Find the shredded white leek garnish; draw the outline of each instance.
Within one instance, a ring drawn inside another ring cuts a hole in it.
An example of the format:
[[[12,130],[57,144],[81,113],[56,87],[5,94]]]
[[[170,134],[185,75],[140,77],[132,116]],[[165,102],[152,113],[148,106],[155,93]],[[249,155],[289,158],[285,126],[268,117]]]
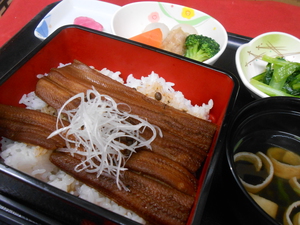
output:
[[[119,178],[121,171],[126,171],[125,164],[126,160],[139,148],[144,147],[151,149],[151,143],[159,134],[162,138],[161,130],[138,116],[130,114],[130,108],[128,105],[128,111],[120,111],[117,103],[110,97],[106,95],[102,95],[94,89],[88,90],[86,94],[80,93],[74,96],[67,101],[58,112],[57,126],[57,130],[52,133],[49,138],[58,134],[65,139],[67,148],[60,150],[73,154],[77,154],[83,156],[83,160],[75,168],[76,173],[83,170],[90,173],[96,173],[98,177],[103,174],[115,177],[119,189],[125,188]],[[76,109],[70,110],[65,109],[66,105],[76,99],[80,99],[81,103]],[[151,129],[153,136],[147,140],[139,135],[146,129]],[[63,126],[62,114],[70,121],[70,126]],[[119,140],[125,139],[131,139],[130,143],[123,143]],[[131,124],[127,119],[138,121],[135,125]]]

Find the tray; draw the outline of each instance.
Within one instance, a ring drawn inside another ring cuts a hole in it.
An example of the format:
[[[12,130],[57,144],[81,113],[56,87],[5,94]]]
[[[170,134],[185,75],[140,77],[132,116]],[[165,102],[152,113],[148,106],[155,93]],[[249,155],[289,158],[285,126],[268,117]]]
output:
[[[225,151],[221,151],[221,159],[218,163],[214,174],[214,178],[210,189],[202,190],[209,192],[207,203],[202,219],[201,224],[208,224],[212,225],[217,224],[235,224],[239,221],[237,209],[234,205],[235,203],[234,198],[227,194],[230,189],[235,188],[226,186],[226,184],[231,177],[231,175],[226,167],[228,167],[225,154]],[[0,77],[12,68],[16,64],[24,58],[34,47],[38,46],[42,41],[34,36],[34,30],[40,21],[57,3],[53,3],[45,8],[18,33],[0,49],[0,59],[1,63],[0,68]],[[26,224],[25,222],[32,224],[38,224],[42,223],[51,224],[59,224],[54,219],[37,212],[29,206],[26,206],[17,200],[10,196],[3,194],[0,199],[0,224],[2,222],[10,224]],[[234,60],[234,56],[237,49],[240,45],[249,42],[250,38],[230,33],[228,35],[229,40],[228,45],[224,53],[218,61],[213,65],[216,67],[230,72],[238,78]],[[246,104],[254,100],[241,83],[241,89],[237,99],[233,113]],[[46,199],[51,201],[55,201],[55,197],[54,199]],[[19,219],[21,222],[17,223]]]

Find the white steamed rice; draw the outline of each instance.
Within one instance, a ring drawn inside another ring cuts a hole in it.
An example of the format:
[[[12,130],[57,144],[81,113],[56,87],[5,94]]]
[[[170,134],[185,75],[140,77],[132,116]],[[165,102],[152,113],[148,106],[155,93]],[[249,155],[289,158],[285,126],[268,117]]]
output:
[[[95,190],[80,182],[59,169],[49,161],[49,157],[52,152],[37,146],[31,146],[24,143],[16,142],[3,137],[0,142],[2,149],[0,156],[3,159],[5,164],[58,188],[68,192],[88,201],[117,213],[142,224],[146,224],[144,220],[133,212],[118,205]],[[182,93],[173,89],[174,83],[166,82],[164,78],[160,77],[156,73],[152,72],[149,76],[139,79],[135,79],[133,75],[129,75],[126,82],[120,77],[121,72],[113,72],[105,68],[100,71],[100,72],[123,84],[136,89],[140,92],[154,99],[155,92],[160,92],[163,97],[161,101],[174,107],[185,111],[193,115],[203,119],[208,119],[209,111],[213,106],[213,102],[211,99],[208,103],[201,106],[193,106],[189,100],[185,99]],[[24,94],[19,103],[26,105],[26,108],[37,110],[51,114],[55,114],[52,108],[48,107],[46,103],[37,97],[34,92],[28,94]],[[40,74],[38,77],[46,76]],[[59,67],[63,66],[61,63]]]
[[[134,78],[132,74],[128,76],[127,80],[125,85],[134,88],[138,91],[151,98],[155,98],[155,93],[158,92],[163,96],[160,102],[162,102],[180,110],[184,111],[199,118],[207,120],[209,119],[209,113],[213,106],[213,101],[211,98],[207,104],[203,103],[202,106],[194,105],[194,107],[191,103],[191,101],[185,98],[182,92],[173,90],[174,83],[168,82],[162,77],[158,77],[160,76],[153,71],[149,76],[145,77],[141,77],[141,79]]]

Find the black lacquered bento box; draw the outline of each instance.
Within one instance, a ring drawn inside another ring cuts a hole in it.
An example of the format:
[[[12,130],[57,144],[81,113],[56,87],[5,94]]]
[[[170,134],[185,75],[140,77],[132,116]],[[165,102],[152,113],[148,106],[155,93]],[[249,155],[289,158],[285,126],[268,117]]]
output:
[[[189,60],[180,56],[111,35],[74,26],[67,26],[58,30],[42,43],[28,55],[15,67],[1,77],[0,85],[0,103],[9,105],[20,106],[18,102],[23,94],[34,91],[37,80],[37,74],[47,73],[52,67],[56,67],[61,63],[69,63],[75,59],[98,68],[108,68],[114,71],[120,71],[124,77],[133,74],[138,78],[154,71],[170,82],[175,83],[175,89],[180,91],[195,104],[201,105],[211,99],[215,102],[210,114],[211,121],[217,124],[218,128],[207,157],[199,172],[198,190],[195,203],[189,217],[188,224],[199,224],[205,205],[215,167],[218,161],[226,130],[229,115],[233,107],[239,88],[239,84],[236,78],[225,72],[204,64]],[[76,224],[83,224],[89,221],[97,224],[110,223],[109,221],[120,224],[135,224],[135,222],[58,189],[7,166],[1,160],[0,169],[0,192],[17,200],[63,223]]]

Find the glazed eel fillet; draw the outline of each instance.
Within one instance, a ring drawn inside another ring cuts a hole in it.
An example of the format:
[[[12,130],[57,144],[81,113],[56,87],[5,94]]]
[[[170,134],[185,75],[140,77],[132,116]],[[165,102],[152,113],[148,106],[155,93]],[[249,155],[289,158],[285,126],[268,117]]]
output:
[[[142,217],[151,224],[182,225],[186,223],[197,191],[197,180],[193,174],[197,171],[204,160],[213,138],[217,126],[207,121],[200,119],[150,98],[104,75],[76,60],[72,64],[58,69],[51,69],[49,75],[39,79],[36,88],[36,94],[48,104],[58,110],[70,97],[81,92],[85,92],[93,87],[100,93],[111,96],[116,102],[125,103],[131,107],[131,113],[147,119],[151,124],[156,125],[162,130],[163,138],[158,137],[151,143],[152,151],[148,149],[141,149],[130,157],[125,166],[128,170],[124,172],[120,178],[129,191],[119,189],[114,178],[102,174],[99,179],[96,174],[84,172],[75,172],[74,167],[80,163],[82,159],[79,155],[72,156],[67,153],[53,151],[50,158],[51,162],[70,175],[92,187],[124,207],[133,211]],[[56,128],[56,117],[41,112],[10,106],[0,105],[0,135],[18,141],[40,146],[50,150],[66,147],[65,141],[58,135],[47,138]],[[66,109],[72,109],[78,106],[79,101],[75,100],[68,105]],[[143,134],[146,139],[151,135],[150,130],[145,130]],[[130,121],[133,125],[137,121]],[[69,123],[65,121],[65,127]]]
[[[33,110],[10,106],[0,104],[0,136],[8,138],[12,140],[25,142],[33,145],[37,145],[50,150],[54,150],[58,148],[62,148],[66,145],[65,141],[61,136],[57,135],[50,138],[47,138],[52,132],[56,130],[56,117]],[[141,150],[137,153],[132,155],[126,163],[126,168],[151,176],[166,183],[174,188],[187,194],[193,196],[195,195],[197,182],[194,176],[189,171],[179,164],[163,156],[153,153],[153,152]],[[64,121],[65,125],[68,125],[68,121]]]
[[[185,225],[194,201],[194,197],[185,194],[173,188],[139,173],[134,172],[130,170],[125,171],[120,178],[123,183],[130,191],[118,188],[114,178],[103,175],[99,179],[95,173],[88,173],[84,171],[78,172],[74,172],[74,167],[81,162],[80,157],[73,157],[66,153],[54,152],[51,155],[50,160],[56,165],[67,173],[71,174],[76,179],[94,188],[114,201],[124,207],[133,211],[142,217],[151,224]]]
[[[114,178],[107,176],[104,173],[99,179],[95,173],[88,173],[84,171],[78,172],[74,172],[74,167],[81,162],[80,156],[79,158],[73,157],[67,153],[57,152],[53,152],[51,155],[50,160],[57,166],[74,177],[76,179],[94,188],[120,205],[135,212],[151,224],[184,225],[188,218],[189,214],[194,202],[194,197],[183,193],[169,186],[136,172],[129,170],[125,171],[120,178],[123,183],[129,190],[119,189]]]
[[[76,155],[73,157],[67,153],[53,151],[50,157],[50,161],[58,167],[78,180],[92,187],[124,207],[133,211],[152,224],[182,225],[186,222],[193,204],[197,188],[197,180],[190,172],[179,164],[165,157],[150,151],[140,150],[129,158],[125,166],[128,170],[121,176],[121,181],[129,191],[118,188],[115,178],[102,174],[99,179],[96,173],[88,173],[84,171],[79,172],[75,172],[74,167],[80,164],[83,156]],[[56,129],[56,117],[51,115],[36,111],[17,107],[2,105],[0,103],[0,135],[18,141],[22,141],[29,144],[38,145],[49,149],[53,149],[65,147],[65,141],[59,136],[55,136],[47,140],[48,135]]]
[[[92,187],[124,207],[133,211],[152,224],[177,224],[182,225],[186,222],[193,204],[197,188],[197,180],[190,172],[179,164],[165,157],[150,151],[141,150],[131,156],[126,163],[127,171],[120,177],[123,183],[129,191],[119,189],[114,178],[102,174],[100,178],[94,173],[88,173],[84,171],[79,172],[75,172],[74,167],[81,162],[82,156],[75,155],[75,157],[65,153],[54,151],[50,157],[50,161],[64,171],[80,181]],[[56,129],[56,117],[51,115],[36,111],[17,107],[2,105],[0,103],[0,135],[17,141],[21,141],[46,148],[53,149],[65,147],[65,141],[59,136],[55,136],[47,140],[48,135]],[[69,124],[66,120],[65,125]]]
[[[23,108],[4,105],[0,104],[0,137],[5,137],[15,141],[18,141],[35,145],[51,150],[54,150],[63,146],[65,146],[65,140],[57,135],[51,138],[47,139],[47,138],[56,128],[56,122],[57,118],[53,116],[33,110]],[[65,125],[69,124],[65,120]]]
[[[67,99],[81,92],[85,92],[93,87],[100,93],[111,96],[115,101],[129,105],[131,109],[131,113],[147,119],[151,124],[156,125],[163,131],[163,138],[158,137],[151,143],[152,151],[167,157],[181,164],[193,173],[197,171],[206,157],[216,129],[216,125],[203,119],[200,119],[169,106],[159,101],[150,98],[138,92],[134,89],[126,86],[106,76],[84,64],[76,60],[72,64],[59,68],[53,68],[47,76],[40,79],[37,84],[36,89],[36,94],[48,104],[57,109],[61,107]],[[146,138],[151,135],[147,130],[142,134]],[[75,105],[68,105],[69,108],[75,107],[76,102],[71,103]]]

